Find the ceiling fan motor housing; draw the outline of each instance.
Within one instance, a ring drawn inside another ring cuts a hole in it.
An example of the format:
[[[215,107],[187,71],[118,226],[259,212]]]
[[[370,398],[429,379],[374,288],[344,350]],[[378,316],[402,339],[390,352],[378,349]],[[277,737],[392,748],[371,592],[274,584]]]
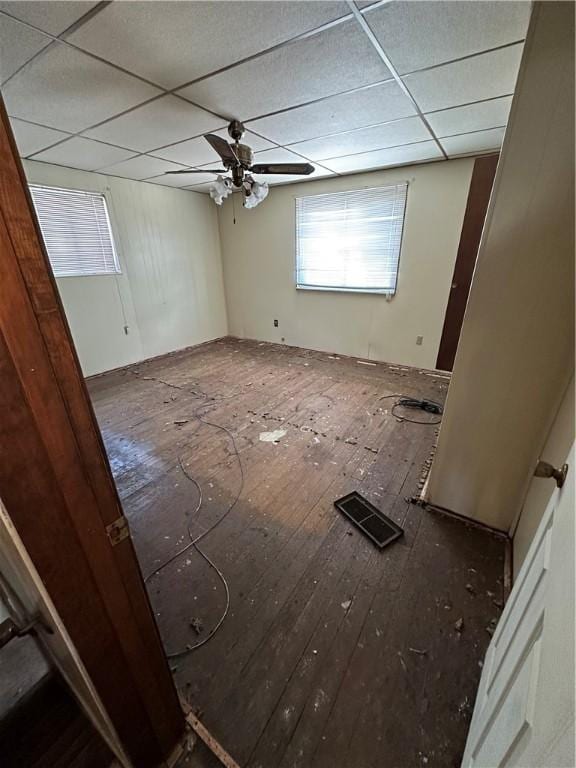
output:
[[[233,145],[233,149],[241,164],[241,165],[248,169],[253,163],[253,152],[251,148],[247,145],[237,143]]]

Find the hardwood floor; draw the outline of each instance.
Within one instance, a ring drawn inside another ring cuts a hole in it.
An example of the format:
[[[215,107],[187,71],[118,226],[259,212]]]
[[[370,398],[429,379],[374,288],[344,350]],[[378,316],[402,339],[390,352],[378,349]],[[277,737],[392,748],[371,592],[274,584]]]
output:
[[[490,534],[407,503],[406,498],[416,493],[434,444],[436,428],[400,421],[390,412],[395,392],[444,401],[447,379],[400,366],[366,364],[333,355],[260,343],[227,339],[92,379],[89,388],[145,576],[188,542],[187,525],[195,536],[226,515],[200,546],[226,576],[230,591],[230,610],[218,633],[203,647],[171,661],[177,685],[201,712],[201,719],[241,766],[256,768],[372,768],[459,765],[492,620],[496,620],[503,604],[504,541]],[[167,652],[174,653],[204,638],[221,617],[226,602],[223,585],[214,571],[192,548],[147,583]],[[332,506],[335,499],[356,489],[405,528],[404,538],[381,552]],[[277,443],[261,441],[262,433],[282,430]],[[183,469],[201,485],[203,500],[197,515],[198,490]],[[238,503],[226,513],[241,489]]]
[[[0,722],[0,750],[2,768],[112,768],[113,756],[76,701],[64,682],[55,673],[45,677],[19,701]]]

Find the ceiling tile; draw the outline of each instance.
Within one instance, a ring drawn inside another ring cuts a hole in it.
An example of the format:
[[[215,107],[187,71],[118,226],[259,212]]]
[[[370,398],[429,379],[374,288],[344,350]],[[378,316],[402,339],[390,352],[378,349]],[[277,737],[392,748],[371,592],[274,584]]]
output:
[[[423,112],[447,108],[485,99],[507,95],[513,93],[517,77],[523,45],[518,45],[484,54],[426,71],[406,76],[404,80]]]
[[[144,155],[141,155],[116,164],[101,168],[100,172],[137,180],[141,180],[157,176],[168,171],[180,169],[180,165],[156,158]]]
[[[276,147],[268,150],[255,153],[254,163],[296,163],[307,162],[302,156],[283,147]]]
[[[183,176],[187,181],[187,186],[195,186],[206,183],[213,183],[216,179],[218,174],[203,172],[196,172],[195,174],[183,175]],[[198,170],[202,169],[195,169]]]
[[[222,126],[224,121],[199,108],[192,105],[185,101],[174,96],[167,95],[134,110],[86,132],[87,136],[139,151],[144,152],[192,137]]]
[[[29,123],[11,117],[10,121],[18,149],[21,157],[26,157],[39,151],[67,137],[67,134],[62,132]]]
[[[98,3],[86,0],[81,2],[70,0],[15,0],[17,1],[0,2],[0,10],[4,11],[37,27],[54,35],[59,35]]]
[[[394,2],[365,13],[365,18],[397,70],[402,74],[480,52],[524,39],[529,22],[531,2],[486,2],[482,0],[442,2],[427,0],[423,2]]]
[[[134,0],[130,2],[113,2],[70,36],[71,42],[150,80],[166,87],[173,88],[245,58],[348,13],[348,8],[345,2],[312,2],[284,1],[244,2],[240,0],[213,2],[151,2]]]
[[[441,137],[504,126],[507,124],[512,97],[501,98],[428,114],[426,118],[437,136]]]
[[[395,119],[414,115],[415,111],[410,101],[394,81],[343,94],[252,122],[249,127],[280,144],[288,144],[321,136],[376,124]]]
[[[0,16],[0,35],[1,45],[0,68],[0,82],[4,82],[31,58],[48,45],[52,41],[49,37],[5,16]]]
[[[73,137],[64,142],[35,155],[33,159],[45,162],[89,171],[93,171],[127,159],[133,155],[132,151],[78,137]]]
[[[504,127],[491,130],[480,131],[473,133],[469,133],[442,139],[441,143],[447,154],[451,157],[464,154],[494,150],[499,150],[503,140],[505,131]]]
[[[147,183],[151,183],[174,188],[184,188],[189,185],[191,176],[183,175],[160,175],[153,177],[144,179]]]
[[[192,185],[184,188],[189,191],[193,191],[201,193],[209,194],[211,183],[206,183],[202,184]]]
[[[191,139],[152,152],[153,155],[164,159],[175,161],[187,166],[195,166],[210,163],[218,164],[220,161],[216,152],[202,136],[197,138]]]
[[[216,152],[202,136],[169,146],[150,153],[156,156],[191,166],[210,164],[217,165],[221,162]],[[241,142],[248,145],[255,151],[274,147],[272,143],[249,132],[246,132]],[[230,142],[231,141],[226,128],[213,132]]]
[[[390,72],[382,62],[367,37],[356,22],[349,21],[313,36],[297,41],[196,83],[179,92],[194,102],[232,118],[246,120],[316,99],[391,78]]]
[[[7,83],[2,90],[9,115],[70,132],[77,132],[151,98],[160,92],[156,89],[62,43],[53,43]]]
[[[311,140],[290,145],[289,148],[313,160],[320,160],[358,153],[430,139],[430,134],[419,117],[412,117],[394,122]]]
[[[416,144],[379,150],[330,160],[325,162],[328,167],[339,173],[347,173],[381,168],[434,159],[443,157],[434,140]]]

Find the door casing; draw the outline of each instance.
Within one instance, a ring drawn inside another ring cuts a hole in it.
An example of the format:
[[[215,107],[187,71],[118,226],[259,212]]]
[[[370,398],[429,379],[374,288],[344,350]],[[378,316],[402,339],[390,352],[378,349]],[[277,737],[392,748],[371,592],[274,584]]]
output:
[[[169,757],[184,731],[184,719],[144,585],[130,536],[114,545],[107,534],[107,526],[122,518],[122,511],[98,428],[45,250],[4,106],[0,102],[0,411],[0,494],[11,521],[70,638],[130,761],[139,768],[153,768]]]

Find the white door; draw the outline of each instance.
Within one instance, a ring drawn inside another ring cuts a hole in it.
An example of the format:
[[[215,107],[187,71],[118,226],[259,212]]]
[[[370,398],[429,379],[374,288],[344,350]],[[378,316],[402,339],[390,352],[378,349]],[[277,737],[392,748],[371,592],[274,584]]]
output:
[[[504,765],[526,768],[575,768],[574,726],[575,572],[574,518],[575,514],[575,456],[574,445],[567,459],[569,466],[568,476],[563,489],[555,490],[524,562],[486,654],[478,695],[462,764],[463,768],[499,768]]]

